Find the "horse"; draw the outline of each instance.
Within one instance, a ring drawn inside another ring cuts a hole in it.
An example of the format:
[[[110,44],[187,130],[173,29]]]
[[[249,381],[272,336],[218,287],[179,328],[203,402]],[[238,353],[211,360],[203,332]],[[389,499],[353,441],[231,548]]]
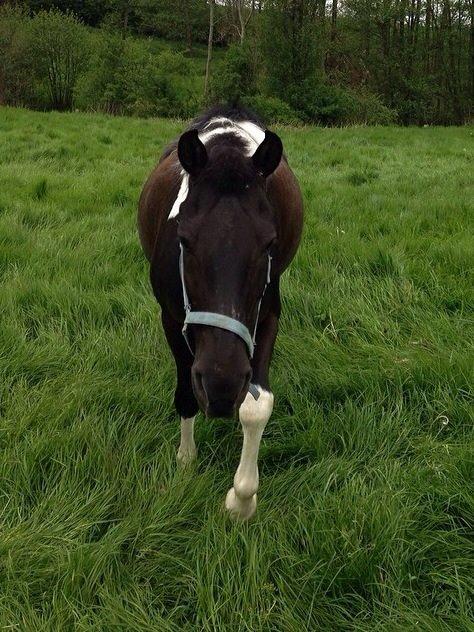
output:
[[[194,422],[199,408],[209,417],[232,417],[238,414],[243,433],[243,442],[240,461],[224,505],[233,518],[248,520],[256,510],[259,480],[257,460],[261,438],[273,409],[274,397],[269,385],[269,367],[276,338],[281,307],[279,283],[281,275],[293,259],[300,241],[303,221],[303,202],[297,179],[290,168],[279,136],[266,128],[256,113],[239,106],[218,106],[210,109],[195,119],[181,136],[167,147],[143,187],[138,206],[138,232],[143,251],[150,265],[151,286],[161,309],[161,319],[167,341],[175,360],[177,380],[174,403],[181,420],[181,438],[177,456],[178,462],[185,466],[195,459]]]

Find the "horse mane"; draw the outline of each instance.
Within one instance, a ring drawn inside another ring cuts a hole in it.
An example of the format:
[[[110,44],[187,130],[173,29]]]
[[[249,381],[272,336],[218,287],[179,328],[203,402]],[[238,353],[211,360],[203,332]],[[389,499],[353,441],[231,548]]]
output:
[[[192,129],[196,129],[199,131],[203,131],[207,124],[214,118],[226,118],[236,122],[243,121],[249,121],[256,124],[263,129],[266,127],[261,118],[252,110],[242,105],[236,104],[222,104],[215,105],[196,117],[190,122],[185,131]],[[175,139],[166,146],[160,159],[160,162],[169,156],[177,147],[178,139]]]
[[[220,104],[211,107],[203,113],[192,120],[187,129],[198,129],[198,131],[202,131],[208,122],[214,118],[226,118],[236,122],[243,121],[249,121],[265,129],[264,121],[253,111],[240,104]]]
[[[252,169],[251,162],[245,153],[246,146],[244,141],[233,134],[222,134],[215,138],[210,140],[206,147],[208,152],[209,161],[203,172],[202,177],[212,183],[213,188],[223,194],[236,194],[242,191],[255,180],[256,176],[255,169]]]

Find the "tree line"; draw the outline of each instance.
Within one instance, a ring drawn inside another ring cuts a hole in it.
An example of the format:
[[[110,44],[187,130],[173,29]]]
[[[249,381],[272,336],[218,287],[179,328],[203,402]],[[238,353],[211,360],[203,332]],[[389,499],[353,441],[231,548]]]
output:
[[[0,101],[34,107],[97,109],[120,113],[141,115],[190,116],[206,103],[218,100],[239,100],[259,109],[270,121],[294,123],[311,122],[326,124],[368,123],[435,124],[462,124],[472,119],[474,98],[474,0],[106,0],[99,2],[92,0],[23,0],[4,6],[0,14]],[[28,63],[36,68],[37,86],[27,85]],[[156,42],[170,41],[170,47],[160,49]],[[41,60],[34,51],[41,50]]]

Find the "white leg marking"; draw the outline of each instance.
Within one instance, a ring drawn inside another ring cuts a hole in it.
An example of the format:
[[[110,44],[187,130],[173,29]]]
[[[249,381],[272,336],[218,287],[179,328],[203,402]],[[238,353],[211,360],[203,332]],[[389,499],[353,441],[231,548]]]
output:
[[[248,121],[240,121],[234,124],[243,131],[252,142],[253,144],[249,151],[255,151],[258,146],[262,143],[265,138],[265,131],[261,129],[258,125],[252,122]]]
[[[232,517],[244,520],[249,519],[254,513],[256,509],[256,494],[259,482],[259,478],[257,461],[260,443],[264,430],[272,412],[274,398],[272,393],[258,387],[261,396],[256,401],[249,392],[239,410],[239,416],[243,432],[243,443],[240,463],[234,477],[234,485],[229,491],[226,498],[225,505]]]
[[[194,439],[194,425],[195,417],[187,418],[181,417],[181,439],[177,454],[177,460],[180,465],[185,466],[195,460],[197,452]]]

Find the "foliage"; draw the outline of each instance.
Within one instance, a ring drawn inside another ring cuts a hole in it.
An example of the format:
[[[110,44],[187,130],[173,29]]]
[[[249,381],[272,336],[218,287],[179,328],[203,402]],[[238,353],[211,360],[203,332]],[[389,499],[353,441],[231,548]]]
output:
[[[346,124],[355,123],[362,123],[368,125],[392,125],[397,123],[400,112],[384,105],[380,97],[366,90],[350,91],[352,104],[342,122]]]
[[[136,231],[136,206],[141,186],[165,145],[184,125],[164,120],[135,120],[99,115],[42,113],[6,108],[0,109],[0,342],[2,565],[0,576],[0,626],[6,630],[255,631],[471,631],[474,579],[472,551],[473,487],[473,342],[472,261],[474,230],[472,165],[474,130],[469,128],[280,129],[287,156],[298,177],[305,201],[305,235],[296,259],[281,279],[282,315],[271,375],[276,405],[262,441],[258,514],[250,524],[230,524],[221,507],[237,465],[242,438],[237,423],[197,417],[198,463],[189,471],[179,471],[175,459],[180,427],[173,406],[174,363],[166,343]]]
[[[182,54],[165,51],[152,56],[146,42],[122,36],[114,32],[104,30],[97,42],[93,61],[87,73],[78,87],[77,97],[82,109],[96,109],[115,114],[127,114],[139,116],[163,116],[186,117],[194,114],[198,106],[192,93],[180,78],[188,73],[189,63]]]
[[[261,46],[266,69],[268,86],[270,93],[289,102],[294,89],[309,78],[313,78],[317,72],[317,47],[315,35],[314,11],[315,3],[310,0],[301,0],[297,3],[293,0],[269,0],[264,14],[261,33]]]
[[[371,125],[390,125],[397,122],[397,112],[385,106],[377,96],[366,91],[356,91],[345,88],[336,87],[329,84],[316,81],[307,80],[293,90],[290,101],[294,109],[305,122],[327,125],[359,123]]]
[[[99,1],[95,0],[20,0],[22,6],[29,10],[31,14],[35,14],[42,10],[47,11],[52,9],[61,11],[65,13],[74,13],[83,22],[92,26],[98,26],[111,8],[111,0],[103,0]]]
[[[366,0],[333,0],[326,2],[307,0],[268,0],[256,4],[246,0],[228,0],[216,4],[212,80],[213,99],[224,100],[276,98],[287,104],[304,121],[338,126],[350,123],[459,124],[470,121],[474,114],[474,29],[472,3],[468,0],[412,0],[385,0],[377,3]],[[59,3],[52,0],[24,0],[20,3],[32,12],[3,8],[0,12],[0,85],[2,102],[44,109],[72,107],[71,88],[66,99],[57,95],[63,88],[53,89],[41,49],[42,33],[33,26],[39,9],[52,9],[57,25],[66,32],[72,25],[71,9],[91,27],[101,24],[102,29],[75,26],[84,55],[95,60],[74,76],[78,106],[139,115],[188,116],[196,112],[203,100],[205,64],[209,6],[205,0],[110,0],[100,3],[72,0]],[[189,63],[167,76],[166,61],[158,57],[165,50],[183,54]],[[123,52],[124,59],[111,59],[112,53],[106,50],[110,30],[128,43],[112,42],[112,49]],[[103,61],[97,56],[97,46],[110,59]],[[65,22],[59,18],[59,8],[66,13]],[[109,80],[104,67],[113,69]]]
[[[268,125],[284,124],[291,125],[297,125],[303,123],[299,115],[285,102],[275,97],[260,95],[252,97],[248,97],[243,100],[245,104],[256,112],[263,120]]]
[[[195,42],[205,43],[207,36],[207,11],[206,0],[60,0],[22,0],[22,4],[30,9],[32,13],[53,8],[73,12],[86,23],[94,27],[106,25],[121,32],[151,35],[172,40],[183,40],[191,49]]]
[[[31,74],[31,59],[29,23],[25,11],[17,7],[6,5],[0,8],[0,102],[16,105],[35,102],[35,87]]]
[[[365,0],[346,0],[347,17],[339,23],[337,34],[339,38],[351,38],[350,53],[352,57],[353,72],[362,76],[369,89],[383,96],[385,104],[399,111],[401,121],[406,124],[431,122],[443,124],[463,122],[471,117],[474,100],[474,60],[472,44],[474,35],[472,3],[466,0],[442,0],[436,3],[431,0],[421,0],[415,4],[397,0],[388,0],[383,3],[372,3]]]
[[[257,68],[255,53],[248,44],[241,45],[233,44],[228,49],[221,65],[213,77],[212,88],[214,99],[235,102],[244,97],[258,93]]]
[[[189,53],[196,42],[205,43],[207,39],[208,29],[208,10],[206,0],[159,0],[140,0],[138,32],[173,40],[180,40],[185,42]]]
[[[328,84],[311,79],[307,79],[299,84],[294,86],[289,99],[289,103],[300,115],[307,122],[317,122],[323,124],[332,124],[345,119],[348,115],[351,109],[351,100],[349,95],[346,91]]]
[[[131,41],[116,33],[103,29],[95,44],[90,66],[87,73],[83,76],[77,88],[76,95],[78,104],[81,109],[99,109],[111,113],[119,113],[123,111],[127,98],[126,72],[129,64]]]
[[[50,11],[41,11],[35,15],[31,22],[31,56],[34,70],[39,79],[47,83],[50,97],[50,106],[55,109],[62,110],[72,109],[74,88],[79,76],[85,65],[86,59],[86,32],[84,27],[73,14],[61,12],[52,8]]]

